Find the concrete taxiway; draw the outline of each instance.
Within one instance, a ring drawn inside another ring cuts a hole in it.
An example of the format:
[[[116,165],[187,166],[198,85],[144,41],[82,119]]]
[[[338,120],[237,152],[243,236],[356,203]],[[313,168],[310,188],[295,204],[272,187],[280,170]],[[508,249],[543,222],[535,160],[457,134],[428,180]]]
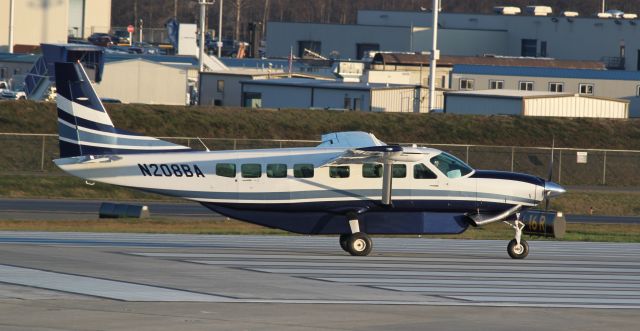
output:
[[[0,329],[5,330],[178,330],[244,329],[259,330],[300,330],[309,329],[346,330],[433,329],[442,330],[481,329],[504,330],[544,330],[561,328],[565,330],[636,330],[640,319],[640,244],[625,244],[539,241],[530,242],[531,254],[526,260],[512,260],[507,257],[505,241],[484,241],[407,238],[374,238],[374,253],[368,257],[352,257],[340,251],[335,237],[165,235],[77,233],[0,232]]]

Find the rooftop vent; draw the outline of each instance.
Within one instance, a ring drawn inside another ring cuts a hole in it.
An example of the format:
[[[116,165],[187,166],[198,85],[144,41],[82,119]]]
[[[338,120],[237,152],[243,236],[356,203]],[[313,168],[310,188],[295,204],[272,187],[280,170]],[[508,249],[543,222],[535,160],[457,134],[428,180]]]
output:
[[[552,14],[552,8],[549,6],[527,6],[524,11],[528,14],[536,16],[546,16]]]
[[[521,13],[521,9],[519,7],[507,6],[497,6],[495,7],[494,8],[494,12],[500,15],[517,15]]]

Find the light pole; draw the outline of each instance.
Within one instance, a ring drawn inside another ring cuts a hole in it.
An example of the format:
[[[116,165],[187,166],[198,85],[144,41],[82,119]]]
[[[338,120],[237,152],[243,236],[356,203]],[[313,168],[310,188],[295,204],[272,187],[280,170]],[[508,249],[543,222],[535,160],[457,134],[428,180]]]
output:
[[[9,27],[8,52],[13,54],[14,34],[14,13],[15,9],[14,0],[10,0],[10,8]]]
[[[217,57],[221,59],[221,53],[223,45],[222,36],[222,26],[223,6],[223,0],[220,0],[219,7],[218,37],[217,48]]]
[[[600,12],[605,13],[606,5],[606,0],[602,0],[602,11]]]
[[[206,46],[205,43],[205,24],[206,10],[206,6],[214,3],[215,1],[199,0],[200,8],[200,36],[199,41],[200,39],[199,46],[200,46],[199,53],[199,70],[200,72],[204,71],[204,57],[205,53],[204,51]]]
[[[435,109],[435,95],[436,69],[437,61],[439,58],[439,51],[437,47],[438,13],[440,9],[439,0],[433,0],[433,16],[432,39],[432,44],[430,64],[429,87],[429,112],[433,112]]]

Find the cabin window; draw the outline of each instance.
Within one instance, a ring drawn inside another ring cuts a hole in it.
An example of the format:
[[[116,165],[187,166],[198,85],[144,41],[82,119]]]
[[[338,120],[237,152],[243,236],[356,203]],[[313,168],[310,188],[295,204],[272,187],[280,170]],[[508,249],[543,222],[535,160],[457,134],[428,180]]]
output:
[[[394,164],[392,169],[393,177],[394,178],[406,178],[407,175],[406,166],[405,164]]]
[[[332,178],[348,178],[350,174],[350,167],[348,166],[331,166],[329,170],[330,176]]]
[[[267,177],[272,178],[285,178],[287,175],[287,168],[286,164],[268,164],[266,174],[267,172]]]
[[[367,164],[363,164],[362,171],[362,176],[365,178],[381,178],[383,175],[383,165],[381,164],[365,163]],[[392,174],[393,178],[406,178],[406,164],[392,164]]]
[[[417,179],[436,179],[437,177],[427,166],[421,163],[414,165],[414,178]]]
[[[241,174],[243,178],[257,178],[261,177],[262,172],[261,165],[259,164],[242,164],[241,167]]]
[[[519,84],[519,90],[528,91],[533,91],[534,87],[534,83],[530,81],[520,81]]]
[[[216,175],[218,176],[234,178],[236,175],[236,166],[235,164],[227,163],[219,163],[217,164],[216,165]]]
[[[314,168],[313,164],[294,164],[293,168],[294,170],[294,177],[299,178],[310,178],[314,177]]]
[[[592,84],[579,84],[579,90],[580,94],[589,95],[593,95],[594,93],[594,85]]]
[[[434,165],[448,177],[451,178],[456,178],[464,176],[468,174],[474,170],[463,162],[454,156],[447,153],[443,152],[439,154],[431,159],[431,163]]]
[[[562,93],[564,90],[564,84],[562,83],[553,82],[549,83],[549,91],[552,92]]]
[[[382,164],[364,163],[362,169],[362,176],[365,178],[377,178],[382,177],[383,168]]]

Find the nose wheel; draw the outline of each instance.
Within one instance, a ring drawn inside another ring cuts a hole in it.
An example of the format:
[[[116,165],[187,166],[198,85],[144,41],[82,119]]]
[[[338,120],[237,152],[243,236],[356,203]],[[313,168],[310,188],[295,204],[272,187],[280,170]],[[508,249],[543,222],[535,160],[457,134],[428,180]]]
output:
[[[504,221],[515,230],[515,238],[510,241],[507,247],[507,251],[509,256],[514,259],[524,259],[528,255],[529,251],[529,245],[525,240],[521,239],[522,231],[525,226],[523,222],[519,220],[519,214],[517,214],[517,219],[512,223]]]

